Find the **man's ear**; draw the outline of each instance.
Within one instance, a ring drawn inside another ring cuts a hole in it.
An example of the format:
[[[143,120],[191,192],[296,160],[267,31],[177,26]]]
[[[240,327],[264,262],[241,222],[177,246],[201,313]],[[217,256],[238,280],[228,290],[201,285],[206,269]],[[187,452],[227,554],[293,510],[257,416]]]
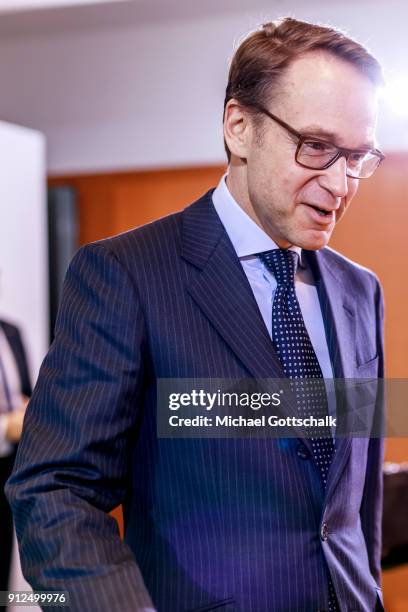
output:
[[[234,155],[242,159],[247,158],[248,147],[251,130],[251,124],[247,113],[242,108],[240,104],[234,99],[230,99],[226,106],[224,116],[224,137],[230,151]]]

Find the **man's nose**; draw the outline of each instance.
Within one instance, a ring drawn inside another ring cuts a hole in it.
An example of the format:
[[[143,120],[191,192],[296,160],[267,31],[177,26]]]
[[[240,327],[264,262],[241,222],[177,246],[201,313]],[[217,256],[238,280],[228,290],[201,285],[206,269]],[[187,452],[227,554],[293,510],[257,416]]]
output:
[[[324,188],[332,193],[334,197],[342,198],[346,196],[348,192],[348,178],[346,174],[347,168],[347,162],[344,156],[341,156],[335,163],[325,170],[322,173],[319,177],[319,184]]]

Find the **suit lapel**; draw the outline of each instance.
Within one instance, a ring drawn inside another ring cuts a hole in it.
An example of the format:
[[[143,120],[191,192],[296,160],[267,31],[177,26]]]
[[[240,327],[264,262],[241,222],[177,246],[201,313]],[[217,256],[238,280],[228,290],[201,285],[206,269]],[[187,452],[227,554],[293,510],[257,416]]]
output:
[[[326,263],[323,252],[313,252],[307,251],[306,256],[314,275],[325,326],[326,335],[333,368],[333,377],[338,378],[355,378],[356,335],[355,302],[341,270]],[[352,441],[352,437],[336,437],[335,445],[336,449],[329,471],[325,496],[326,500],[331,494],[339,480],[350,455]],[[342,408],[341,416],[337,415],[339,426],[344,431],[348,431],[348,419],[354,417]]]
[[[305,256],[312,270],[318,294],[324,322],[327,341],[333,368],[333,374],[335,378],[355,378],[356,333],[355,322],[355,300],[341,269],[328,263],[324,255],[324,251],[320,252],[304,251]]]
[[[210,192],[203,198],[183,212],[182,257],[200,269],[200,273],[188,286],[189,293],[221,336],[253,377],[260,379],[271,378],[286,378],[275,351],[252,291],[241,264],[214,208]]]

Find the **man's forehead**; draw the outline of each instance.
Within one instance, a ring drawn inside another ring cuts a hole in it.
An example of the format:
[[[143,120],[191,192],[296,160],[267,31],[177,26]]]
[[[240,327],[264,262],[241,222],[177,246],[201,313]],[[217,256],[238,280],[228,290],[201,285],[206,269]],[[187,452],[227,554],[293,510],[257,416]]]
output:
[[[335,54],[326,50],[313,50],[300,54],[289,63],[282,74],[282,84],[288,84],[292,82],[296,85],[298,84],[298,79],[302,80],[308,76],[307,82],[312,84],[319,80],[324,81],[346,75],[351,78],[356,77],[369,82],[375,88],[374,84],[358,65]]]
[[[375,139],[375,131],[378,103],[378,89],[362,71],[355,66],[326,52],[309,52],[294,60],[283,75],[273,101],[273,108],[286,121],[302,133],[312,134],[332,141],[340,146],[373,147]],[[349,145],[352,138],[353,144]]]

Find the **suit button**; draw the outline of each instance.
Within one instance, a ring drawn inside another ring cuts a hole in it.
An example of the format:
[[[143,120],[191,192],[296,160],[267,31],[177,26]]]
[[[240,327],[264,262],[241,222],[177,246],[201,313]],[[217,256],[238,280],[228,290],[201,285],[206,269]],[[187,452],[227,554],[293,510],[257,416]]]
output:
[[[321,540],[323,541],[327,541],[329,533],[328,527],[327,523],[324,522],[321,527],[320,534]]]
[[[310,456],[311,456],[309,451],[304,444],[300,443],[299,444],[296,451],[299,458],[306,460],[310,458]]]

